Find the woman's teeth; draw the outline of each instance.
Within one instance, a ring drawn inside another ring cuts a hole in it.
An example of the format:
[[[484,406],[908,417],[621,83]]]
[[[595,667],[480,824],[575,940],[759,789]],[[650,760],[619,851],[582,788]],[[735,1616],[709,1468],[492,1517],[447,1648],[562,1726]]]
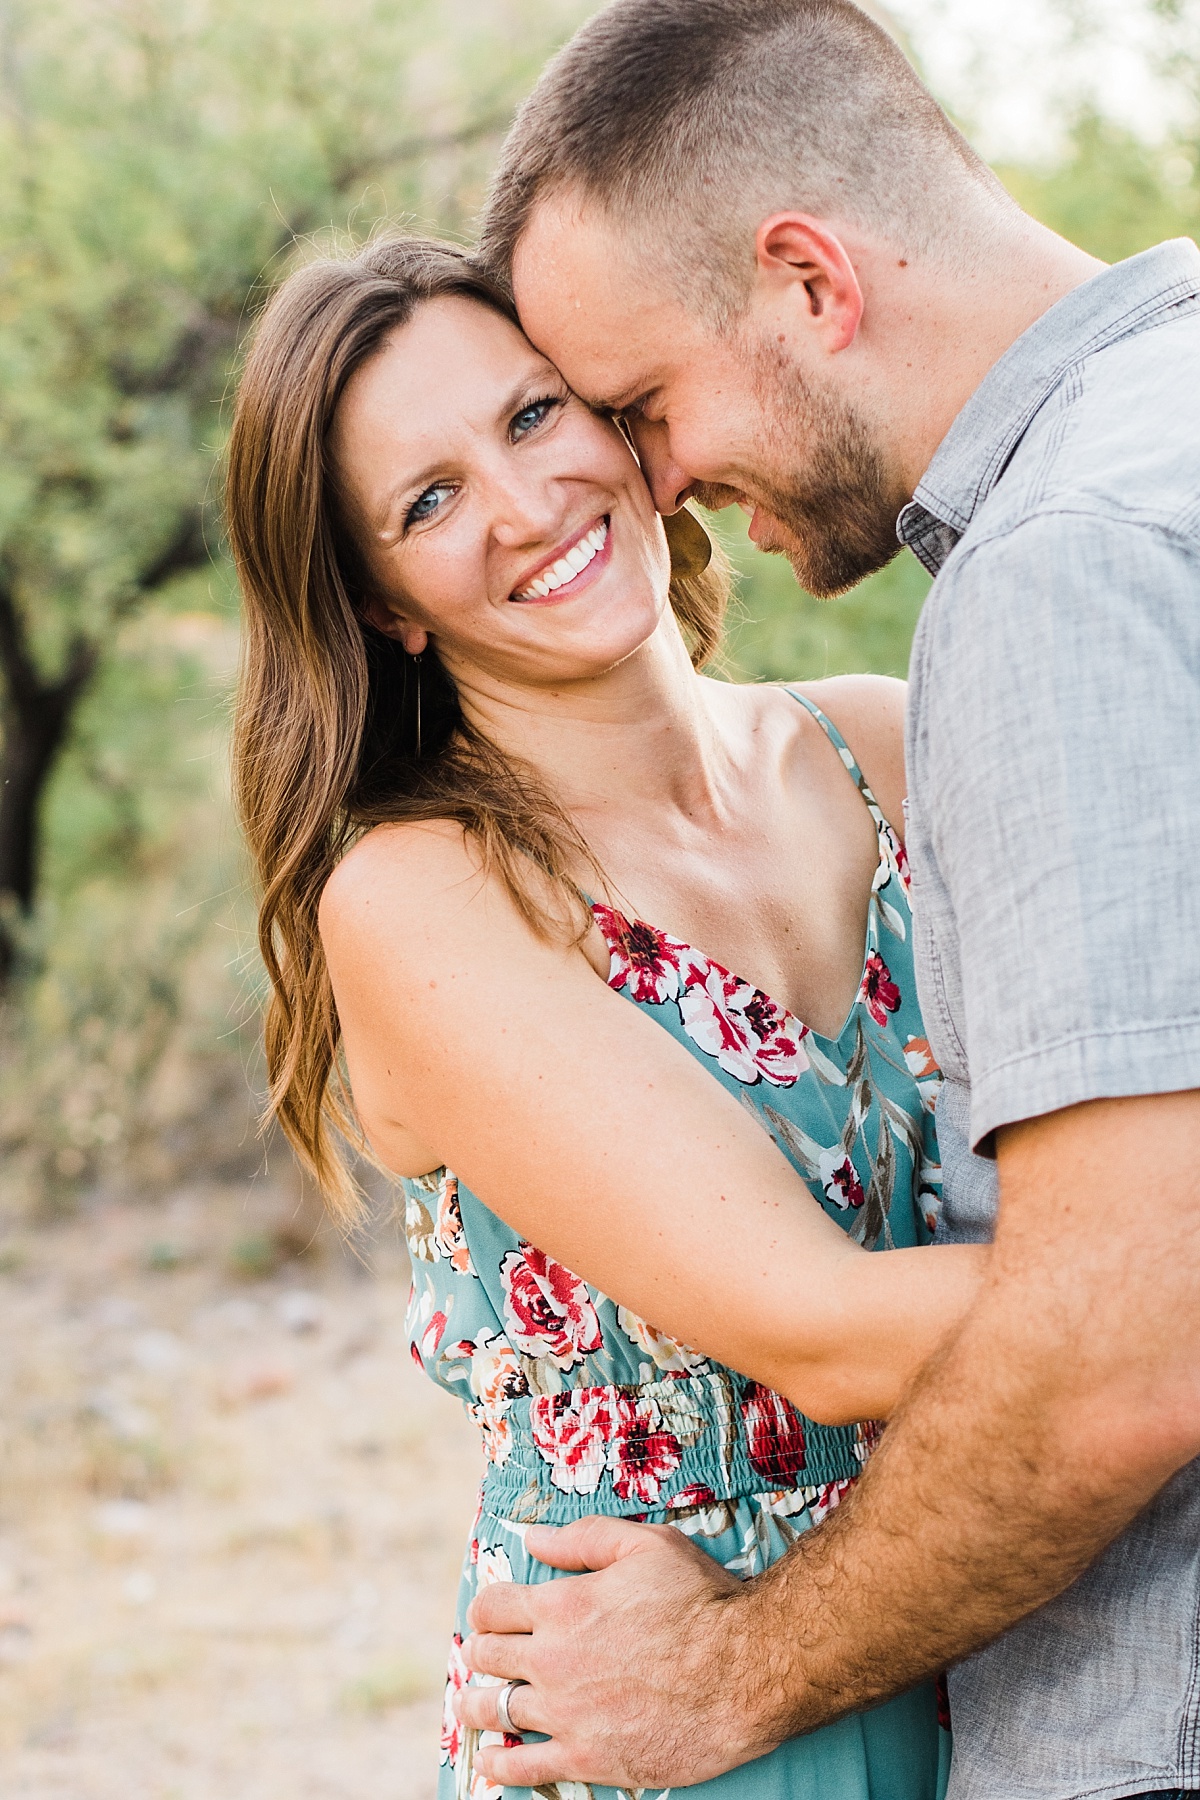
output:
[[[520,600],[546,597],[550,593],[574,579],[594,558],[603,547],[608,534],[608,523],[605,519],[576,544],[560,559],[515,593],[514,598]]]

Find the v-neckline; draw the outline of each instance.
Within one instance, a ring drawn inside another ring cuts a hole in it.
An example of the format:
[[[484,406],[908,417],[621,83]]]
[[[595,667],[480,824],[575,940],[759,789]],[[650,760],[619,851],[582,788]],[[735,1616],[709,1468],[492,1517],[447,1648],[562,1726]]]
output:
[[[597,920],[597,908],[601,906],[621,920],[626,927],[642,926],[718,972],[723,976],[750,989],[796,1028],[798,1037],[811,1036],[820,1043],[836,1047],[851,1027],[861,1004],[874,946],[874,901],[880,869],[887,866],[888,852],[883,827],[876,823],[878,857],[869,897],[864,947],[858,984],[844,1019],[836,1035],[830,1036],[805,1023],[791,1008],[777,1001],[753,981],[730,969],[719,960],[696,946],[640,917],[632,918],[618,909],[587,898],[593,917],[609,951],[609,972],[606,978],[610,984],[617,952]]]

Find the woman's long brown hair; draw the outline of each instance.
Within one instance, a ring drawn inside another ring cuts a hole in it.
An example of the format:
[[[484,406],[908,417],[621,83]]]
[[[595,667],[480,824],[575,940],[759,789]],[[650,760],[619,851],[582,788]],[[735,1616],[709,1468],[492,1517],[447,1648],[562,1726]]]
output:
[[[364,567],[339,515],[327,441],[345,383],[426,300],[452,295],[468,297],[516,321],[511,302],[462,250],[420,238],[385,238],[351,256],[314,261],[285,279],[258,323],[239,386],[229,447],[226,501],[229,537],[244,599],[245,627],[233,746],[234,795],[260,882],[259,943],[273,989],[264,1026],[270,1088],[266,1117],[276,1119],[338,1216],[352,1221],[358,1201],[334,1134],[360,1141],[339,1065],[340,1027],[317,925],[321,892],[338,861],[360,832],[379,822],[454,820],[477,842],[485,865],[498,871],[534,930],[561,929],[562,899],[569,917],[585,918],[580,891],[570,872],[588,853],[573,825],[535,776],[467,724],[452,683],[431,650],[418,662],[363,620]],[[716,558],[704,574],[672,578],[671,600],[698,668],[717,649],[728,588],[727,564]]]

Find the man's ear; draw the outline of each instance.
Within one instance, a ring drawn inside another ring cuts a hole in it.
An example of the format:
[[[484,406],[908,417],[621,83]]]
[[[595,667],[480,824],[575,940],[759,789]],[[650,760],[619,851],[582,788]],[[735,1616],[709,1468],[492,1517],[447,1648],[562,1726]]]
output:
[[[756,257],[760,288],[795,316],[798,324],[818,332],[828,353],[836,353],[854,342],[864,309],[863,295],[853,263],[841,239],[822,221],[803,213],[776,213],[763,220],[756,234]]]
[[[423,653],[428,643],[428,635],[425,628],[401,617],[386,599],[378,595],[369,595],[362,603],[362,614],[367,623],[381,633],[399,641],[403,649],[410,655],[416,656]]]

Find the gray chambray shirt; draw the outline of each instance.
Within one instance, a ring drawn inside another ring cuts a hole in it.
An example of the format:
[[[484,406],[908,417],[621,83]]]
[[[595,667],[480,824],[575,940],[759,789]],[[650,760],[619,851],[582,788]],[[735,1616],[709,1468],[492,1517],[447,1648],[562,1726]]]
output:
[[[1200,1088],[1200,251],[1178,239],[1098,274],[1054,305],[994,366],[958,416],[899,521],[898,532],[936,577],[914,641],[907,740],[909,823],[919,989],[932,1047],[947,1077],[936,1108],[945,1179],[944,1242],[990,1237],[998,1198],[989,1137],[1000,1126],[1095,1098]],[[1200,1786],[1200,1461],[1189,1464],[1074,1587],[950,1674],[955,1750],[949,1800],[1077,1800]],[[1157,1146],[1146,1143],[1145,1196],[1127,1197],[1156,1237],[1171,1226],[1153,1207]]]

